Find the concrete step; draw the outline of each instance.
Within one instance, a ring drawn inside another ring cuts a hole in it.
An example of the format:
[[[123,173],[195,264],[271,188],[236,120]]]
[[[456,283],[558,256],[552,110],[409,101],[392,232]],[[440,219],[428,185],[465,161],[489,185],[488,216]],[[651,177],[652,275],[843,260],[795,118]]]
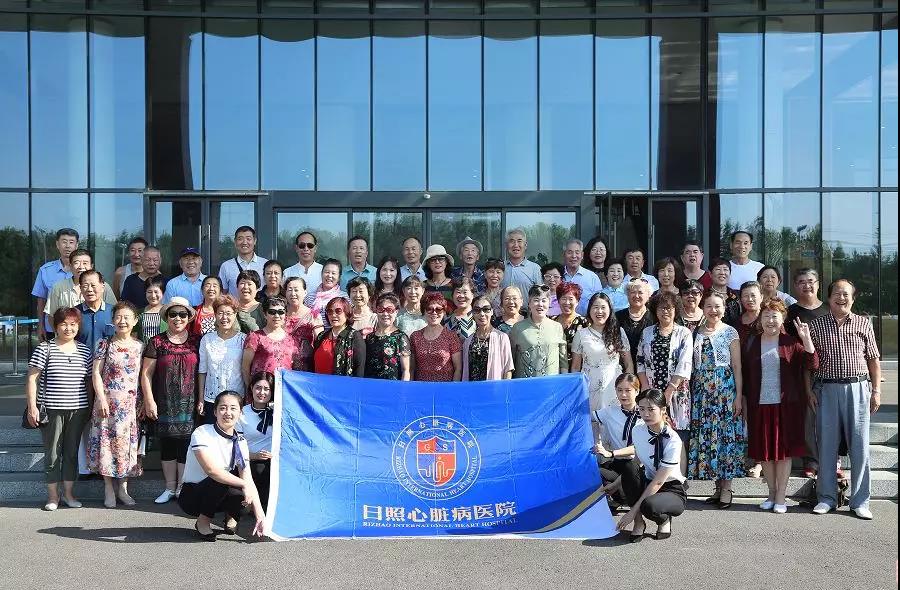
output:
[[[15,501],[40,501],[46,498],[46,485],[44,473],[0,473],[0,503]],[[165,486],[161,472],[149,472],[140,477],[129,480],[128,486],[129,494],[137,500],[151,501],[161,493]],[[104,496],[104,482],[99,480],[79,481],[75,483],[75,496],[83,500],[102,500]]]
[[[43,446],[7,446],[0,449],[0,473],[19,472],[44,472],[44,458],[45,454]],[[152,451],[143,459],[144,471],[157,471],[161,469],[158,452]]]
[[[896,500],[898,496],[898,471],[872,470],[871,475],[871,495],[873,499],[889,499]],[[735,497],[743,497],[766,498],[768,491],[767,484],[763,478],[740,478],[733,481],[733,489]],[[792,476],[789,480],[787,491],[789,497],[806,497],[809,493],[812,485],[811,480],[803,477]],[[712,496],[714,489],[714,482],[689,480],[688,496],[696,498]]]
[[[898,446],[870,444],[870,468],[873,470],[898,470]],[[841,462],[844,469],[850,469],[850,462],[848,457],[842,457]]]
[[[870,425],[870,444],[877,445],[887,444],[898,445],[898,425],[895,420],[894,422],[872,422]]]

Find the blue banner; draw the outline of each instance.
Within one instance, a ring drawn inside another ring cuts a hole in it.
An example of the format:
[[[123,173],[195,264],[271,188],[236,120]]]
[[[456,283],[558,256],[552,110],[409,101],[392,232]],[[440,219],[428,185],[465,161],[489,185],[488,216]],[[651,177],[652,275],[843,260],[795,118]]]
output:
[[[602,484],[591,446],[587,383],[581,374],[519,380],[461,383],[399,382],[284,371],[277,376],[272,478],[266,532],[274,539],[315,537],[460,536],[510,535],[561,538],[606,538],[616,533],[606,501],[597,490]]]

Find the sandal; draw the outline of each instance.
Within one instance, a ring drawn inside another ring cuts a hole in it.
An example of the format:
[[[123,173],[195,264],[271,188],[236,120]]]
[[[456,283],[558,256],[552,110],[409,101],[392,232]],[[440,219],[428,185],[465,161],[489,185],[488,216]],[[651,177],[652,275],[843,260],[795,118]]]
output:
[[[233,519],[230,517],[226,516],[222,524],[224,533],[230,535],[234,535],[237,533],[237,529],[238,523],[237,519]],[[234,520],[234,526],[229,526],[229,520]]]
[[[719,503],[722,491],[717,488],[714,492],[712,496],[704,500],[704,504],[710,505]]]
[[[732,506],[733,496],[733,490],[723,490],[722,494],[727,493],[729,494],[729,498],[727,502],[723,501],[720,496],[718,503],[718,509],[728,509]]]
[[[673,520],[670,516],[665,523],[663,523],[660,527],[667,524],[669,527],[669,532],[662,532],[657,530],[656,536],[656,540],[664,540],[670,538],[672,534],[672,528]]]

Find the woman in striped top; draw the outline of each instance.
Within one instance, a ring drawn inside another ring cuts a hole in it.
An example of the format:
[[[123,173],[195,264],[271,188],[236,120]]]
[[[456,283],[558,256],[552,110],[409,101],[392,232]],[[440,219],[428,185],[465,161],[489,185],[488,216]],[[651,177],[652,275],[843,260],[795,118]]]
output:
[[[145,294],[148,304],[141,312],[138,324],[138,335],[143,342],[147,343],[154,337],[167,330],[167,325],[162,315],[162,303],[165,285],[165,281],[161,275],[158,276],[150,277],[145,280]]]
[[[81,321],[81,315],[78,309],[63,307],[56,310],[52,318],[56,338],[38,344],[31,357],[26,385],[27,418],[30,425],[37,426],[39,416],[38,403],[44,405],[49,422],[40,429],[45,449],[45,469],[48,498],[43,510],[51,511],[56,510],[60,502],[58,483],[63,482],[63,503],[72,508],[81,508],[81,503],[72,495],[78,464],[77,454],[83,430],[89,418],[89,390],[91,386],[92,354],[88,346],[75,340]]]

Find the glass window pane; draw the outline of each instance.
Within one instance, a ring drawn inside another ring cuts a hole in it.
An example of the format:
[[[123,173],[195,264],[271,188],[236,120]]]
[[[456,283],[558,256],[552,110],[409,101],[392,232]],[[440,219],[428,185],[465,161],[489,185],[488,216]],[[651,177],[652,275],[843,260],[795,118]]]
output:
[[[540,189],[593,189],[593,131],[590,124],[593,116],[593,38],[590,21],[542,21],[539,56],[540,60]]]
[[[426,188],[425,173],[425,100],[425,65],[426,42],[424,22],[379,21],[374,23],[373,58],[373,190],[422,190]]]
[[[391,256],[402,261],[402,242],[406,237],[415,236],[422,238],[423,222],[423,214],[419,212],[353,212],[353,235],[363,236],[368,241],[369,253],[369,263],[376,266],[384,256]],[[346,264],[346,242],[343,255],[339,259]]]
[[[144,23],[142,18],[93,17],[90,36],[91,160],[91,186],[104,188],[143,188],[145,184],[145,86]]]
[[[702,10],[702,0],[652,0],[652,12],[657,13],[668,13],[691,12],[696,12]]]
[[[541,0],[540,5],[540,11],[542,15],[590,15],[593,11],[594,0]]]
[[[313,10],[314,0],[262,0],[262,10],[264,13],[287,14],[312,14]]]
[[[532,15],[537,13],[537,0],[484,0],[484,6],[485,14],[506,15],[517,15],[521,16],[528,15]]]
[[[879,108],[877,97],[879,80],[877,75],[879,34],[873,28],[873,17],[869,15],[824,16],[823,63],[823,185],[828,186],[877,186],[878,112]]]
[[[760,10],[760,0],[708,0],[708,10],[711,12],[718,12],[722,13],[729,12],[740,12]]]
[[[616,13],[625,13],[629,14],[640,13],[645,13],[649,11],[650,0],[596,0],[596,11],[603,14]]]
[[[317,11],[321,14],[335,14],[346,15],[350,14],[359,15],[365,15],[369,13],[369,0],[317,0]]]
[[[296,263],[298,259],[294,247],[296,235],[304,231],[311,231],[316,237],[318,245],[316,255],[317,261],[322,262],[329,258],[334,258],[346,263],[348,214],[343,212],[285,212],[281,211],[276,213],[276,258],[287,267]]]
[[[553,260],[560,261],[566,240],[572,237],[578,237],[577,226],[577,217],[575,212],[534,212],[516,211],[506,213],[506,232],[518,228],[525,230],[527,241],[527,258],[541,265]],[[505,258],[505,242],[503,246]]]
[[[673,190],[697,188],[703,186],[702,112],[700,84],[701,60],[700,48],[701,36],[701,22],[696,19],[652,20],[651,68],[651,170],[654,176],[651,185],[654,189]]]
[[[205,0],[205,11],[221,13],[238,13],[245,14],[257,12],[257,4],[256,0]]]
[[[209,203],[210,211],[210,242],[209,260],[206,265],[212,269],[216,269],[226,260],[235,257],[234,242],[234,233],[237,228],[246,225],[255,226],[256,210],[255,201],[213,201]],[[268,252],[268,244],[257,245],[257,252]]]
[[[503,258],[505,249],[501,228],[501,212],[485,211],[457,212],[449,211],[434,211],[431,215],[431,241],[435,244],[442,244],[454,258],[456,265],[460,264],[456,247],[460,242],[468,237],[478,240],[482,245],[484,249],[481,255],[479,264],[483,265],[488,258]]]
[[[431,14],[458,15],[474,15],[481,14],[481,0],[429,0],[429,11]]]
[[[766,0],[766,11],[773,13],[808,12],[815,10],[817,6],[817,0]]]
[[[31,205],[32,209],[31,218],[32,266],[35,270],[45,263],[60,258],[55,243],[55,234],[58,229],[66,227],[75,229],[81,237],[80,247],[87,246],[88,226],[88,195],[81,193],[33,193]]]
[[[710,133],[710,139],[714,138],[715,145],[708,147],[708,155],[710,173],[714,175],[713,186],[721,188],[738,188],[759,187],[762,183],[762,39],[759,19],[730,18],[709,20],[709,71],[708,75],[710,130],[715,129],[715,134]]]
[[[111,286],[116,268],[129,262],[128,255],[128,243],[132,239],[143,235],[143,197],[140,193],[122,194],[104,194],[91,194],[90,202],[91,224],[90,243],[95,259],[95,268],[103,274],[107,284]]]
[[[881,347],[882,357],[897,361],[898,352],[898,306],[898,193],[881,193],[881,225],[880,229],[881,249],[881,284],[879,290],[881,294],[881,334],[882,338]]]
[[[482,65],[480,24],[476,22],[450,22],[438,21],[430,23],[429,32],[428,59],[429,108],[428,115],[429,151],[429,188],[435,190],[482,190],[482,146],[481,142],[482,116]]]
[[[29,183],[28,174],[28,86],[27,80],[28,58],[28,39],[26,31],[26,19],[24,15],[5,14],[0,16],[0,129],[4,129],[0,136],[0,154],[4,154],[0,161],[0,186],[11,187],[27,187]]]
[[[595,89],[596,101],[596,189],[650,189],[649,163],[650,149],[649,57],[650,45],[644,21],[596,21],[595,59],[596,69]]]
[[[821,239],[822,235],[820,220],[820,195],[816,193],[800,193],[796,194],[768,194],[764,196],[765,230],[764,250],[766,263],[777,267],[782,275],[782,291],[791,293],[794,273],[800,268],[819,268]]]
[[[259,187],[258,144],[258,49],[257,20],[208,19],[206,23],[205,46],[205,189],[255,189]]]
[[[31,38],[31,77],[32,185],[36,187],[87,187],[87,76],[85,18],[76,16],[33,15]]]
[[[873,278],[878,274],[878,203],[877,194],[865,193],[825,193],[822,200],[823,220],[823,270],[822,285],[826,286],[837,278],[849,278],[856,286],[858,291],[853,311],[860,314],[877,314],[879,285]]]
[[[897,186],[898,182],[898,52],[897,15],[883,15],[884,22],[882,34],[881,65],[881,165],[880,186]]]
[[[370,43],[368,22],[346,21],[324,21],[319,23],[317,59],[317,117],[317,184],[319,190],[370,190]]]
[[[180,199],[175,201],[154,201],[153,205],[154,227],[154,234],[151,242],[160,248],[162,263],[160,269],[165,276],[178,276],[181,272],[178,263],[180,252],[186,247],[201,248],[202,206],[201,201]],[[209,275],[209,265],[208,256],[204,256],[204,271]]]
[[[203,115],[202,92],[203,77],[202,66],[202,45],[200,19],[186,18],[150,18],[148,30],[148,83],[152,89],[149,116],[151,122],[150,139],[150,187],[156,189],[190,190],[202,188],[202,119]]]
[[[303,21],[263,20],[262,25],[261,52],[261,66],[262,188],[309,190],[314,189],[315,159],[314,112],[315,104],[314,64],[315,46],[312,22]]]
[[[423,15],[425,11],[425,0],[375,0],[375,12],[379,14],[412,15]]]
[[[0,242],[3,254],[4,281],[0,282],[0,307],[2,315],[25,315],[32,318],[35,312],[29,295],[33,284],[32,270],[28,267],[32,260],[29,243],[28,196],[23,193],[6,193],[1,196],[4,212],[0,226]],[[35,272],[39,266],[35,258],[34,263]]]
[[[815,16],[793,17],[770,17],[766,19],[764,89],[765,166],[764,179],[766,187],[796,187],[819,186],[820,62],[819,34],[816,30]]]
[[[723,257],[727,260],[731,258],[730,245],[730,235],[735,231],[741,230],[750,231],[756,237],[761,236],[763,227],[763,207],[761,194],[742,194],[740,195],[722,195],[718,197],[711,197],[710,226],[710,251],[706,257],[706,264],[715,256]],[[764,243],[757,238],[754,242],[754,248],[750,255],[751,259],[760,261],[764,260]],[[714,230],[719,227],[718,233]]]
[[[149,8],[152,10],[156,10],[174,12],[200,12],[201,8],[201,0],[149,0]]]
[[[485,25],[484,54],[484,144],[485,190],[536,190],[537,186],[537,51],[536,24],[532,21],[487,21]]]

